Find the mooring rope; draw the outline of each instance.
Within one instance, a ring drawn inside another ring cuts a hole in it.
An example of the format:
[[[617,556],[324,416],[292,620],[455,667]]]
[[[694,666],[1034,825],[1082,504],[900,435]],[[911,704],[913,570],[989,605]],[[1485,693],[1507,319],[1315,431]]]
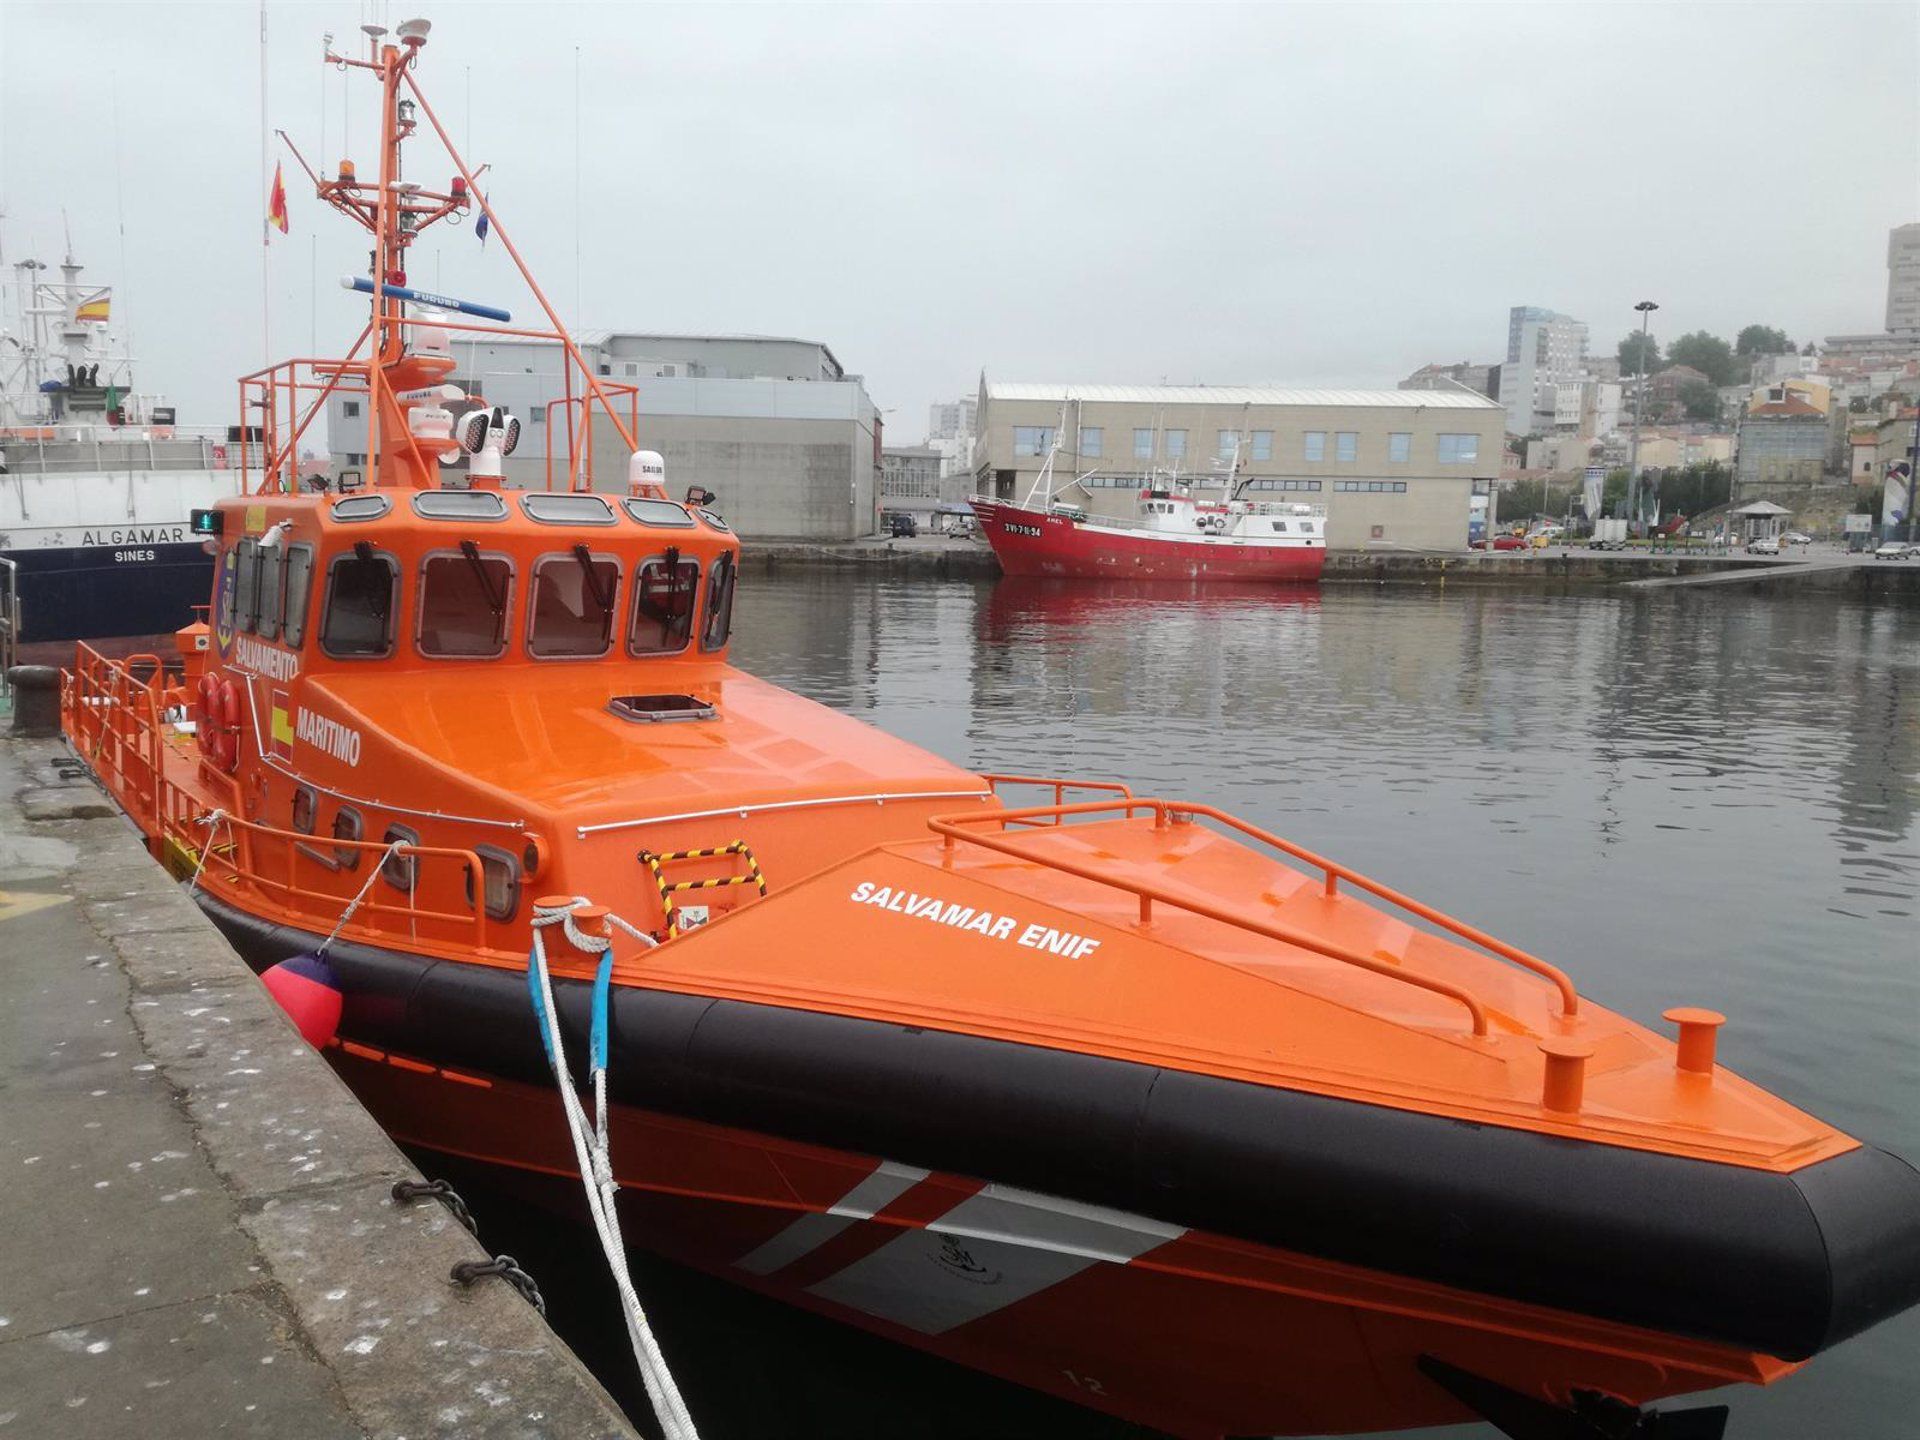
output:
[[[195,868],[187,888],[187,892],[190,896],[196,892],[207,858],[213,848],[215,836],[214,827],[227,823],[228,818],[224,809],[216,808],[196,822],[209,828],[206,843],[202,846],[197,857]],[[231,837],[231,825],[227,829]]]
[[[606,1081],[612,960],[611,938],[580,931],[572,913],[588,901],[575,895],[559,906],[534,905],[529,963],[529,988],[546,1052],[553,1069],[594,1224],[617,1289],[636,1361],[666,1440],[698,1440],[698,1432],[645,1315],[631,1279],[616,1208],[617,1184],[610,1166]],[[578,952],[599,958],[592,990],[589,1068],[594,1094],[595,1118],[589,1122],[571,1080],[548,968],[543,932],[557,925]],[[606,921],[650,947],[657,942],[621,918],[609,913]]]

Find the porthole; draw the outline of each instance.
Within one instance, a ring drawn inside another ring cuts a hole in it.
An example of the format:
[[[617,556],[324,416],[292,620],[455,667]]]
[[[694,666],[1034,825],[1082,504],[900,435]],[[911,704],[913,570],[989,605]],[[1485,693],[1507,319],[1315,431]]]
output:
[[[382,860],[380,873],[387,883],[405,893],[412,893],[416,887],[418,872],[418,856],[389,851]],[[419,833],[407,827],[395,824],[387,827],[382,838],[383,844],[391,846],[396,842],[416,846],[420,843]]]
[[[344,805],[336,814],[331,831],[335,840],[358,841],[364,837],[364,823],[358,812]],[[337,846],[333,852],[335,864],[341,869],[356,870],[360,861],[360,850],[352,846]]]

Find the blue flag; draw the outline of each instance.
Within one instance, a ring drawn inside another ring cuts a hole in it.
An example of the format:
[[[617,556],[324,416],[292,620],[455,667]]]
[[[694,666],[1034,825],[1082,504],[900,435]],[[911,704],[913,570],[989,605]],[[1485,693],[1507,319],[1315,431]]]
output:
[[[490,222],[488,214],[483,208],[474,227],[474,233],[484,247],[490,228]]]

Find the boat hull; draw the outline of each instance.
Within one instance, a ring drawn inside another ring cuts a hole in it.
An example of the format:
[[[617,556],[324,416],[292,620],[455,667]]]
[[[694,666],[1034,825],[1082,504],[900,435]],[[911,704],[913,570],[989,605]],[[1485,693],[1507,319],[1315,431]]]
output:
[[[1643,1401],[1738,1380],[1762,1381],[1911,1301],[1914,1269],[1867,1262],[1920,1244],[1920,1176],[1866,1147],[1786,1175],[1588,1143],[971,1036],[703,996],[619,988],[612,1009],[613,1164],[634,1213],[631,1241],[730,1280],[990,1372],[1184,1435],[1336,1433],[1462,1420],[1466,1413],[1416,1368],[1423,1355],[1563,1403],[1576,1387]],[[519,971],[340,944],[331,953],[348,999],[334,1062],[396,1139],[525,1174],[565,1176],[574,1166]],[[257,968],[319,942],[202,899]],[[587,986],[563,980],[556,1000],[576,1056],[584,1053]]]
[[[977,500],[972,505],[979,524],[1007,575],[1082,579],[1211,580],[1246,582],[1310,583],[1320,579],[1325,553],[1323,546],[1257,544],[1226,538],[1186,538],[1092,528],[1067,517]]]
[[[106,539],[81,546],[8,549],[0,552],[16,563],[23,645],[110,637],[168,635],[195,620],[195,607],[206,606],[212,582],[212,561],[185,525],[133,526],[95,532]]]

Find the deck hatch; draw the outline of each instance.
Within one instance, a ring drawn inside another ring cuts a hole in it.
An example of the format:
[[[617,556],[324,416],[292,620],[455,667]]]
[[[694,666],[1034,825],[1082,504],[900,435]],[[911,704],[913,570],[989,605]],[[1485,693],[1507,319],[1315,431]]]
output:
[[[616,717],[639,723],[710,719],[715,717],[716,709],[713,703],[686,693],[618,695],[608,702],[608,708]]]

